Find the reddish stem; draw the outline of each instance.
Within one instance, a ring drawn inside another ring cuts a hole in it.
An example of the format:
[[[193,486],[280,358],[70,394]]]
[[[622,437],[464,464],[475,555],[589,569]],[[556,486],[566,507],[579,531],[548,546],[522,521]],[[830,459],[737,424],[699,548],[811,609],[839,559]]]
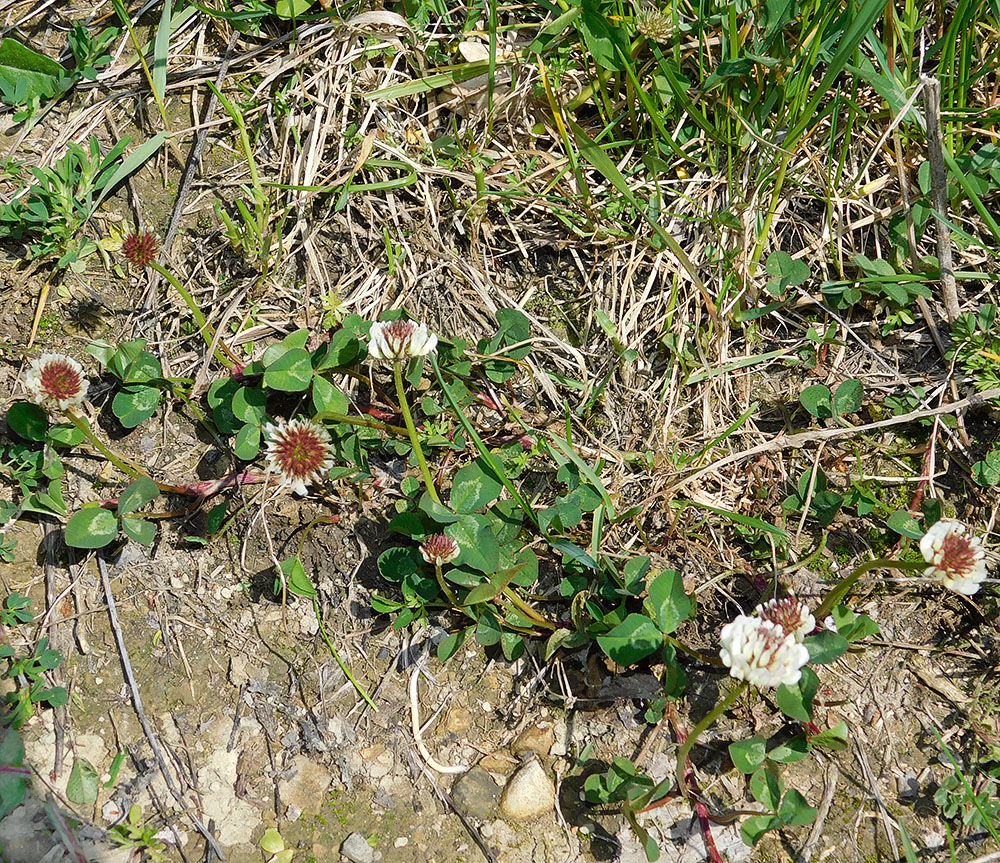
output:
[[[691,797],[703,836],[710,863],[725,863],[715,843],[711,830],[711,823],[707,806],[700,797],[700,789],[697,784],[695,773],[692,763],[688,760],[684,773],[684,781],[687,788],[692,792]],[[668,713],[678,744],[682,743],[687,739],[688,733],[682,723],[674,705],[670,704],[668,708]]]

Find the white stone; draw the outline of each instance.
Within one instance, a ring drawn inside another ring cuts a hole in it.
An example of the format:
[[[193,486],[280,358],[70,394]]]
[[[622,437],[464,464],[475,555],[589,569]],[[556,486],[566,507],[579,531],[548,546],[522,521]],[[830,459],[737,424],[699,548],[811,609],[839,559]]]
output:
[[[262,819],[257,808],[236,796],[235,789],[239,752],[236,748],[231,752],[226,751],[225,742],[208,755],[205,765],[198,771],[197,780],[200,787],[209,788],[211,793],[204,795],[203,812],[205,819],[214,819],[219,826],[217,837],[222,846],[250,843],[253,832]],[[206,730],[205,739],[228,739],[231,721],[221,716]]]
[[[375,850],[367,841],[365,836],[360,833],[356,832],[347,836],[340,848],[340,853],[344,858],[352,863],[372,863],[375,859]]]
[[[555,802],[555,788],[550,778],[538,762],[533,759],[520,768],[510,777],[502,794],[500,804],[500,812],[508,818],[524,820],[536,817],[553,809]]]
[[[119,803],[115,801],[107,801],[101,809],[102,818],[111,826],[115,825],[121,821],[125,816],[125,812]]]
[[[311,760],[301,753],[292,759],[295,771],[291,778],[279,780],[279,795],[282,801],[289,805],[297,807],[300,811],[317,812],[323,805],[327,791],[334,777],[324,766]]]

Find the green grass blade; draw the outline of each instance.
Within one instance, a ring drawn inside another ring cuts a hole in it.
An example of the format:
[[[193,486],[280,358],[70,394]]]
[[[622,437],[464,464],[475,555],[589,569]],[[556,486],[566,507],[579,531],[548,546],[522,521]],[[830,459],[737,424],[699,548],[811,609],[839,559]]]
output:
[[[164,0],[161,16],[157,29],[154,42],[152,77],[153,86],[159,98],[164,98],[166,89],[167,63],[169,52],[169,43],[171,27],[172,0]]]
[[[996,843],[1000,846],[1000,837],[992,822],[990,814],[985,811],[975,792],[951,751],[936,729],[932,727],[931,729],[950,761],[970,801],[976,809],[988,831]]]
[[[458,65],[447,71],[437,72],[415,80],[378,89],[364,95],[366,100],[391,100],[427,92],[465,81],[483,74],[493,75],[497,66],[507,65],[504,63],[496,63],[494,58],[494,69],[492,73],[490,60],[475,61]]]
[[[670,502],[671,507],[680,509],[690,507],[703,509],[745,526],[754,528],[761,531],[786,540],[788,536],[785,530],[769,523],[759,519],[694,501],[676,499]]]
[[[550,434],[551,440],[562,453],[566,457],[570,459],[584,477],[593,485],[600,495],[609,518],[613,523],[617,517],[615,507],[605,486],[591,467],[575,451],[567,440],[555,434]]]
[[[838,41],[838,50],[830,62],[824,75],[809,101],[801,112],[799,119],[791,128],[785,140],[784,146],[789,149],[796,144],[804,131],[816,120],[820,104],[834,86],[836,81],[859,46],[885,11],[885,0],[866,0],[844,34]]]
[[[167,131],[162,131],[138,147],[128,156],[122,162],[97,197],[90,211],[92,215],[104,199],[115,187],[136,171],[157,152],[165,141],[169,138],[171,133]]]

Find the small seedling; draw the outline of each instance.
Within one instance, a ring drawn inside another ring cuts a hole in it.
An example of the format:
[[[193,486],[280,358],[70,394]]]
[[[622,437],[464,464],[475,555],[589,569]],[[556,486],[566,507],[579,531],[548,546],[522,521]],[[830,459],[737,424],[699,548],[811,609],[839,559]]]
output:
[[[110,833],[111,839],[121,845],[133,848],[135,851],[149,855],[150,863],[160,863],[167,859],[164,854],[167,846],[157,838],[157,828],[149,823],[142,823],[143,812],[140,805],[132,805],[125,821],[111,829]]]
[[[8,596],[4,603],[4,607],[0,611],[0,624],[7,626],[14,626],[20,623],[29,623],[35,618],[30,609],[31,601],[30,597],[24,596],[15,591]]]
[[[57,650],[48,649],[48,637],[43,637],[31,654],[19,656],[9,644],[0,645],[0,659],[9,659],[12,663],[5,675],[19,683],[19,687],[5,696],[9,710],[2,720],[16,729],[20,729],[34,714],[37,705],[52,707],[64,705],[69,701],[67,691],[63,686],[48,687],[44,675],[62,663],[62,656]]]

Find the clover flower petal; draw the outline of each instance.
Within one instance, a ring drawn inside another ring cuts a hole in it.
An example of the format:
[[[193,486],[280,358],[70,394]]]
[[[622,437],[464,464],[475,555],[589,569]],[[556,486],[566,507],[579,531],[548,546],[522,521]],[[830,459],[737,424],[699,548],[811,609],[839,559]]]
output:
[[[281,486],[289,487],[295,493],[305,496],[309,484],[325,477],[334,464],[330,436],[325,427],[305,419],[294,419],[289,421],[282,420],[277,424],[266,424],[264,429],[267,440],[265,461],[269,470],[279,476]]]
[[[931,565],[924,570],[924,575],[940,582],[944,587],[967,596],[973,596],[987,577],[988,570],[985,560],[985,552],[980,537],[969,534],[965,525],[955,521],[939,521],[930,527],[920,541],[919,547],[924,560]]]
[[[420,547],[421,555],[426,562],[439,566],[454,561],[460,553],[460,546],[450,537],[444,534],[435,534],[428,537]]]
[[[798,600],[793,594],[781,599],[772,599],[765,603],[757,606],[756,613],[759,617],[781,626],[785,633],[794,635],[796,642],[800,643],[816,628],[816,622],[807,605]]]
[[[796,641],[794,633],[786,633],[781,625],[762,618],[740,615],[722,629],[720,657],[729,670],[732,677],[760,687],[776,687],[782,684],[794,685],[801,679],[801,669],[808,663],[809,653],[805,646]]]
[[[436,349],[437,336],[429,332],[425,323],[418,324],[412,321],[399,319],[391,322],[374,322],[371,327],[368,348],[370,357],[375,359],[396,362],[426,355]]]
[[[47,353],[32,359],[23,377],[23,382],[31,401],[49,410],[65,410],[82,404],[87,394],[88,382],[82,366],[74,359],[66,355],[54,353]]]

